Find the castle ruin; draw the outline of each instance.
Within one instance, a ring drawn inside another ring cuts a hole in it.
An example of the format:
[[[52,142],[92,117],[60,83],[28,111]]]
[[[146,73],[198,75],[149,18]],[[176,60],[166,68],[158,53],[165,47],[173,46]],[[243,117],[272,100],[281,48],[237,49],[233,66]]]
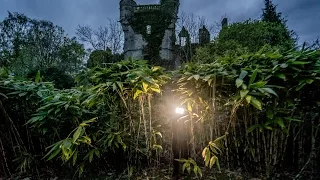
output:
[[[120,0],[120,22],[122,26],[124,33],[124,54],[125,58],[131,57],[137,59],[142,59],[159,58],[162,60],[172,60],[174,55],[175,33],[175,26],[177,19],[178,10],[179,6],[179,0],[161,0],[159,4],[142,5],[138,5],[134,0]]]
[[[134,59],[144,59],[150,61],[154,64],[169,66],[176,66],[176,62],[187,57],[184,52],[188,45],[194,47],[205,44],[210,42],[210,32],[204,27],[199,30],[199,44],[196,45],[191,43],[185,28],[182,29],[183,32],[178,35],[178,45],[176,45],[176,23],[178,18],[179,4],[180,6],[179,0],[160,0],[160,4],[138,5],[135,0],[120,0],[120,22],[122,26],[124,34],[124,55],[125,59],[131,57]]]

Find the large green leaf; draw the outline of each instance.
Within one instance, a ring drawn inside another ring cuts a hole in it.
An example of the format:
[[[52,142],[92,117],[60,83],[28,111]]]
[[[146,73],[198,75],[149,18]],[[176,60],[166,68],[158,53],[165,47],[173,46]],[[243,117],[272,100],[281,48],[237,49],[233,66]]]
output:
[[[247,95],[245,98],[248,104],[249,103],[250,104],[253,97],[251,95]]]
[[[45,158],[49,156],[49,155],[51,156],[47,159],[49,160],[53,159],[61,150],[60,147],[63,142],[64,141],[60,141],[50,146],[49,148],[52,147],[48,153],[43,157]]]
[[[149,85],[147,83],[143,82],[142,83],[144,92],[147,92]]]
[[[182,167],[182,171],[183,173],[188,165],[188,163],[184,163]]]
[[[274,95],[278,97],[277,93],[272,89],[270,88],[261,88],[261,89],[270,94]]]
[[[242,99],[250,92],[247,90],[241,90],[240,93],[241,99]]]
[[[275,76],[286,81],[286,75],[282,73],[276,73]]]
[[[209,165],[209,168],[212,168],[215,163],[217,159],[217,158],[218,157],[214,156],[212,157],[211,157]]]
[[[249,85],[249,88],[260,88],[264,86],[269,82],[266,81],[260,81]]]
[[[243,83],[243,80],[238,78],[237,80],[236,78],[236,85],[238,89]]]
[[[284,122],[283,122],[282,118],[277,117],[276,120],[275,120],[278,125],[283,129],[285,128]]]
[[[135,94],[134,92],[134,97],[132,98],[136,99],[139,95],[143,93],[144,92],[140,90],[136,90]]]
[[[53,159],[55,157],[61,152],[61,148],[56,148],[58,149],[54,149],[52,153],[51,151],[51,153],[47,160],[48,160],[48,161]],[[48,154],[49,154],[49,153],[48,152]]]
[[[152,87],[150,89],[153,91],[157,93],[161,93],[161,89],[160,88],[156,88]]]
[[[84,131],[83,132],[83,127],[81,126],[79,126],[73,135],[73,143],[76,142],[78,138],[82,135]]]
[[[216,165],[218,170],[221,171],[219,160],[220,159],[216,158]]]
[[[8,99],[8,97],[4,94],[0,92],[0,96],[5,97],[3,98]]]
[[[239,79],[243,80],[246,76],[247,76],[248,72],[244,70],[242,70],[239,76]]]
[[[262,105],[261,101],[255,98],[252,98],[250,102],[250,104],[254,106],[256,108],[260,110],[262,110]]]
[[[40,71],[38,69],[35,79],[35,83],[38,84],[39,83],[41,78],[40,75]]]
[[[309,64],[312,62],[298,61],[294,61],[290,63],[296,65],[302,65]]]
[[[249,82],[249,86],[251,84],[255,81],[258,71],[257,69],[256,69],[251,76]]]

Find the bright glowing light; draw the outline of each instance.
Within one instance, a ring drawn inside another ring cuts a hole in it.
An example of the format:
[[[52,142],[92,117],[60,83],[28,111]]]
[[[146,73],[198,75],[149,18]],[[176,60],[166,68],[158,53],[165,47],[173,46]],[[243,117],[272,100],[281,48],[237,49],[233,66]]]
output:
[[[176,113],[179,114],[184,114],[184,110],[185,111],[183,108],[177,107],[175,110]]]

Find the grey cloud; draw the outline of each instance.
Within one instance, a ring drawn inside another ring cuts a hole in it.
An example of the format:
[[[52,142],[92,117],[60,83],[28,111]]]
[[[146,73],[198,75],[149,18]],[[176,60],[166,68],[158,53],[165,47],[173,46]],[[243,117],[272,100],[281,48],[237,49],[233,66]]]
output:
[[[79,24],[86,24],[95,28],[107,24],[108,18],[115,19],[119,19],[119,0],[0,0],[0,20],[7,16],[7,11],[18,12],[24,13],[28,16],[35,18],[48,20],[64,28],[69,35],[74,35],[76,29]],[[252,19],[256,19],[260,17],[263,6],[263,0],[180,0],[181,4],[180,11],[196,13],[195,14],[207,17],[208,21],[213,23],[220,21],[222,16],[226,15],[233,22],[242,21],[250,18]],[[300,42],[307,41],[317,38],[320,34],[318,30],[320,27],[320,0],[274,0],[274,4],[278,4],[278,11],[282,12],[284,16],[288,19],[287,23],[289,28],[297,32],[300,38]],[[160,0],[137,0],[137,4],[151,4],[156,3]]]

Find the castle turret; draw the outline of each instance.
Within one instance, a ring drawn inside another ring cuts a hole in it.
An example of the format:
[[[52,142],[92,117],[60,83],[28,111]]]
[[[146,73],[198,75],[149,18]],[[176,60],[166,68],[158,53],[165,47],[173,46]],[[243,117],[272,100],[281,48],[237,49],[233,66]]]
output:
[[[134,7],[137,5],[135,1],[133,0],[121,0],[120,3],[120,22],[123,24],[128,24],[128,20],[132,17],[133,17],[134,13]]]
[[[222,28],[229,26],[228,25],[228,19],[227,18],[223,18],[222,22],[221,23]]]
[[[184,46],[190,45],[191,41],[190,43],[190,35],[186,28],[183,26],[182,29],[178,35],[179,37],[179,45],[182,47],[186,47]]]
[[[206,27],[204,26],[200,29],[199,30],[199,44],[202,45],[206,44],[210,42],[210,33]]]

